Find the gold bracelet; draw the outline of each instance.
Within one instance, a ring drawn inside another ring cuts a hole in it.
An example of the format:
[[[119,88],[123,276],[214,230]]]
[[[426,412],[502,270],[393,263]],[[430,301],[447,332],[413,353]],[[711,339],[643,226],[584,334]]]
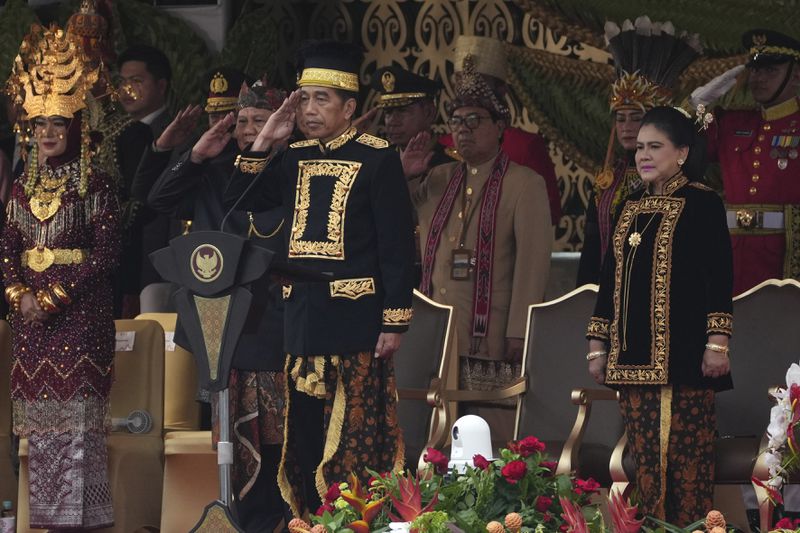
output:
[[[62,304],[67,305],[71,305],[72,301],[69,295],[63,287],[60,282],[55,282],[51,284],[50,289],[52,293]]]
[[[49,290],[44,289],[37,291],[36,296],[38,302],[40,306],[45,312],[53,314],[60,312],[60,308],[56,304],[52,295]]]
[[[602,357],[607,355],[607,351],[602,350],[598,350],[598,351],[589,352],[586,356],[586,361],[591,361],[600,357]]]
[[[729,347],[713,343],[706,343],[705,346],[706,349],[709,350],[727,355],[729,354]]]

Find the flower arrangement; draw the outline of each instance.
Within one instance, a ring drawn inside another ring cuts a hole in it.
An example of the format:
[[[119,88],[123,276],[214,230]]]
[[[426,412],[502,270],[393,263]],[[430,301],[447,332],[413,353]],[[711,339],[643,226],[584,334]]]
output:
[[[522,532],[533,532],[541,524],[548,531],[566,530],[566,523],[563,517],[565,501],[572,503],[582,512],[589,502],[590,496],[599,490],[599,484],[593,480],[572,479],[565,475],[555,475],[555,463],[546,460],[544,444],[534,437],[530,436],[520,440],[510,442],[507,449],[501,450],[498,458],[491,461],[477,454],[473,459],[474,468],[467,468],[463,474],[453,473],[448,481],[442,484],[436,509],[446,512],[456,526],[467,533],[482,533],[488,530],[498,533],[507,531]],[[596,508],[592,507],[588,509],[590,523],[601,519]],[[438,456],[429,449],[427,460],[434,459]],[[439,468],[435,462],[433,468]]]
[[[768,447],[764,456],[765,463],[769,470],[769,478],[766,483],[753,477],[753,482],[765,488],[768,492],[773,502],[782,503],[782,498],[779,491],[788,475],[792,473],[800,464],[800,456],[795,431],[800,419],[800,365],[793,363],[786,372],[786,387],[776,389],[772,394],[776,401],[770,412],[770,421],[767,432],[769,438]]]
[[[638,517],[638,509],[616,492],[607,499],[611,524],[605,524],[598,507],[589,500],[601,489],[597,481],[555,474],[556,463],[547,460],[543,443],[533,436],[510,442],[493,461],[476,454],[473,459],[474,467],[468,467],[461,473],[449,470],[447,455],[429,447],[424,457],[427,466],[418,472],[369,473],[372,477],[365,486],[351,473],[347,483],[330,485],[323,502],[311,520],[313,525],[296,518],[287,525],[291,533],[548,533],[554,532],[575,533],[632,533],[660,531],[674,533],[684,533],[698,527],[699,533],[720,533],[725,531],[724,517],[715,510],[686,530],[652,519]],[[646,520],[654,522],[655,528],[644,526]]]

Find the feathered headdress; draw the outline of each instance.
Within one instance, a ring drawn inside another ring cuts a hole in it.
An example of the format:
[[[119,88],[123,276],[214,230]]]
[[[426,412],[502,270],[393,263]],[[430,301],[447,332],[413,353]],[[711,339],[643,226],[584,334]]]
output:
[[[679,36],[675,36],[675,28],[671,22],[653,22],[646,16],[640,16],[632,24],[630,20],[624,21],[621,29],[615,22],[605,22],[605,38],[614,61],[617,75],[617,79],[612,85],[610,105],[612,111],[628,108],[636,108],[644,111],[659,105],[667,105],[672,97],[672,91],[681,73],[703,52],[697,34],[690,35],[685,32]]]

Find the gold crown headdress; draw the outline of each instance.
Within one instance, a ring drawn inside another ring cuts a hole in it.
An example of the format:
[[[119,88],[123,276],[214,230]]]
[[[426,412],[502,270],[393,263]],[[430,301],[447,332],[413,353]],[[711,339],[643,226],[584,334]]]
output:
[[[22,42],[7,84],[7,93],[13,97],[13,102],[24,110],[24,119],[28,120],[38,116],[61,116],[69,119],[78,111],[86,107],[85,96],[98,78],[100,67],[94,69],[87,67],[87,61],[80,42],[74,37],[55,26],[46,29],[35,24]]]
[[[86,99],[98,78],[102,65],[91,69],[80,41],[74,36],[53,25],[47,28],[34,24],[22,42],[5,90],[13,99],[14,104],[24,112],[18,113],[17,132],[21,123],[42,116],[59,116],[72,119],[77,112],[87,107]],[[80,178],[78,189],[80,196],[84,197],[87,191],[90,171],[90,137],[88,116],[81,119]],[[37,182],[39,166],[37,144],[33,144],[27,156],[28,177],[24,187],[26,194],[30,197]]]

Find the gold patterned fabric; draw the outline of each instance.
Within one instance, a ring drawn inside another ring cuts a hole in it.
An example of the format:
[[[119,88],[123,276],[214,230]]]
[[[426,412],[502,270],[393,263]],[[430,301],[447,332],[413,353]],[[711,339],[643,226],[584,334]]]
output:
[[[345,260],[344,234],[346,203],[354,182],[362,166],[360,162],[321,159],[301,161],[298,163],[299,173],[295,204],[295,210],[289,244],[289,258],[320,258]],[[311,205],[311,193],[312,181],[319,177],[335,177],[327,218],[327,233],[325,240],[312,240],[305,237]]]
[[[358,74],[331,69],[321,68],[307,68],[303,70],[300,78],[297,83],[298,87],[309,86],[319,86],[345,90],[358,93],[359,87]]]
[[[331,484],[345,482],[349,473],[356,474],[367,487],[370,475],[364,468],[385,472],[401,470],[404,463],[404,442],[397,418],[397,393],[392,359],[376,359],[372,350],[343,356],[287,357],[288,382],[286,412],[286,432],[278,480],[282,495],[294,516],[302,516],[305,507],[304,494],[313,489],[322,498]],[[325,393],[313,395],[321,399],[323,414],[323,427],[313,428],[308,426],[300,402],[295,403],[300,395],[306,395],[311,388],[307,382],[313,378]],[[308,472],[302,473],[299,455],[300,440],[321,439],[322,457],[306,458],[318,463],[311,479]],[[313,483],[314,487],[305,487],[306,483]]]
[[[362,296],[370,294],[375,294],[375,283],[372,277],[366,278],[359,278],[335,280],[329,284],[330,288],[330,295],[332,298],[337,297],[347,298],[355,300]]]
[[[607,341],[609,337],[609,320],[592,316],[587,329],[587,337],[590,338]]]
[[[211,380],[216,380],[218,373],[219,356],[221,352],[222,344],[222,336],[228,313],[230,300],[230,295],[218,298],[206,298],[195,295],[194,299],[203,334],[205,346],[206,345],[210,376]]]
[[[729,313],[709,313],[707,321],[707,331],[709,335],[716,334],[721,334],[729,336],[732,336],[733,324],[733,316]]]
[[[236,157],[235,166],[240,169],[243,173],[250,174],[258,174],[265,168],[268,162],[268,158],[261,158],[243,157],[240,155]]]
[[[635,484],[640,500],[640,512],[685,527],[704,516],[712,506],[714,469],[715,465],[714,446],[715,411],[713,390],[666,386],[657,387],[631,386],[620,389],[619,403],[635,473]]]
[[[413,308],[398,308],[396,309],[384,309],[383,314],[383,323],[386,325],[409,325],[413,315]]]

